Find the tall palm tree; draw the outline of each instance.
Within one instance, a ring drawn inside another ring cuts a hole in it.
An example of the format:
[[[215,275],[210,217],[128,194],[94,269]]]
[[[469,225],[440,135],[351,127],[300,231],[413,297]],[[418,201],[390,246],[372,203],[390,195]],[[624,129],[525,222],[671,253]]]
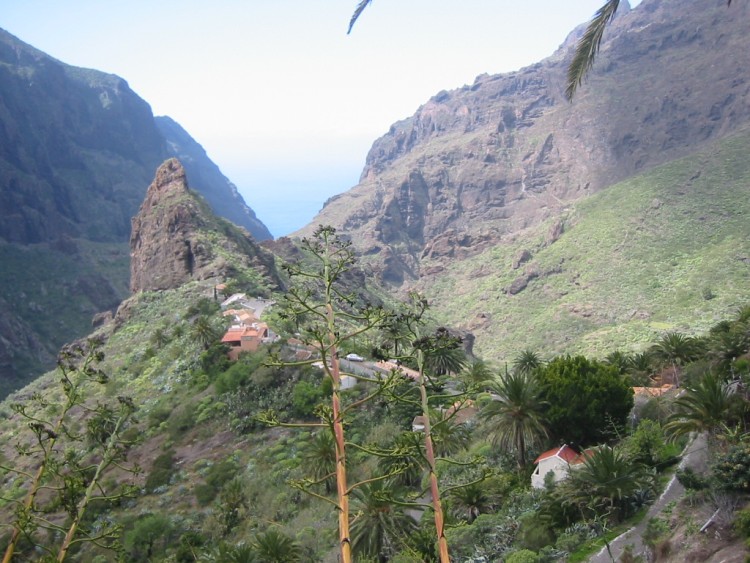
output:
[[[430,376],[437,376],[460,372],[466,364],[466,354],[460,346],[461,339],[450,335],[447,329],[443,328],[438,328],[434,335],[430,339],[430,346],[425,349],[425,367]]]
[[[669,417],[669,421],[665,426],[665,430],[672,439],[692,432],[707,432],[710,438],[714,438],[717,433],[732,417],[734,404],[742,400],[733,394],[728,384],[712,373],[706,373],[699,381],[686,389],[683,395],[674,402],[675,412]]]
[[[430,411],[432,434],[432,439],[434,444],[435,452],[438,456],[445,457],[456,453],[466,448],[469,441],[469,430],[465,425],[457,423],[451,415],[438,411]]]
[[[541,389],[534,374],[520,371],[505,372],[488,386],[495,398],[480,413],[480,417],[485,420],[492,434],[492,443],[506,449],[515,449],[519,467],[526,467],[526,449],[541,442],[548,435],[543,416],[544,403],[541,399]]]
[[[217,332],[211,323],[210,319],[204,315],[200,315],[193,322],[191,330],[191,336],[207,350],[219,337]]]
[[[463,380],[466,387],[470,388],[474,386],[480,386],[486,383],[492,377],[492,373],[486,362],[480,359],[476,359],[467,365],[466,365],[461,374]]]
[[[614,367],[617,369],[620,375],[624,375],[627,371],[630,359],[628,355],[618,350],[612,352],[605,357],[604,362],[605,363]]]
[[[698,359],[701,354],[701,347],[699,342],[694,338],[675,332],[668,332],[662,336],[652,348],[651,353],[654,358],[661,360],[672,368],[675,384],[679,386],[679,378],[681,367],[694,360]]]
[[[642,352],[640,353],[636,353],[629,356],[626,368],[626,373],[631,377],[631,384],[636,385],[645,385],[649,383],[650,377],[653,373],[653,360],[651,354],[648,352]]]
[[[380,459],[378,466],[384,475],[392,475],[391,480],[395,483],[409,487],[419,485],[425,462],[422,442],[423,438],[416,432],[408,431],[398,435],[391,445],[391,453]]]
[[[416,530],[416,521],[405,512],[404,507],[394,502],[395,498],[395,489],[394,484],[386,480],[369,482],[352,491],[352,511],[354,515],[351,524],[351,536],[353,553],[359,558],[372,557],[384,562],[397,551],[398,547],[411,531]]]

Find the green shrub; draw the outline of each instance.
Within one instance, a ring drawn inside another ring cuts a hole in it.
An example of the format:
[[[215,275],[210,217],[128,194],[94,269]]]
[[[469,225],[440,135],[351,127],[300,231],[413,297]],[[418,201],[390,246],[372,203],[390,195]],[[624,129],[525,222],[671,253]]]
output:
[[[295,416],[306,418],[312,416],[315,408],[323,399],[323,393],[321,386],[307,381],[300,381],[295,384],[293,391],[292,404]]]
[[[201,506],[206,506],[212,502],[217,495],[217,490],[213,486],[203,483],[205,484],[199,484],[194,487],[194,494],[197,501]]]
[[[171,438],[176,439],[183,435],[194,427],[196,421],[195,418],[194,405],[189,404],[178,408],[173,411],[168,421],[168,425],[167,429]]]
[[[727,453],[719,457],[714,469],[714,473],[721,487],[729,490],[746,491],[750,491],[750,444],[744,443],[738,445],[732,446]]]
[[[698,474],[690,467],[686,467],[685,469],[680,469],[676,472],[676,476],[679,482],[688,490],[698,491],[708,488],[709,484],[709,480],[703,476]]]
[[[650,518],[647,524],[646,529],[643,534],[643,540],[649,547],[653,548],[663,540],[669,534],[669,526],[667,522],[660,518]]]
[[[172,537],[175,533],[175,527],[167,516],[150,514],[142,517],[135,522],[133,527],[124,534],[123,546],[130,562],[158,560],[155,556],[163,551],[171,542]]]
[[[746,539],[750,538],[750,507],[747,507],[739,511],[735,512],[734,519],[732,526],[735,532],[743,538]]]
[[[146,479],[145,488],[147,492],[153,492],[158,488],[169,484],[173,472],[174,450],[169,450],[156,458],[152,467],[151,471]]]
[[[523,549],[512,553],[505,559],[505,563],[537,563],[538,557],[536,553],[527,549]]]

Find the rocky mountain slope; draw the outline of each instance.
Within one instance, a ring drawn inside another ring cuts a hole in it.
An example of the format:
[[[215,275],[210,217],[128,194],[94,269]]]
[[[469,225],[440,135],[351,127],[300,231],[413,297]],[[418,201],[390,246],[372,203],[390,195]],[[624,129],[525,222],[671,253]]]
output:
[[[0,396],[50,366],[60,345],[88,332],[93,314],[112,309],[128,294],[128,241],[132,219],[157,166],[172,154],[186,158],[188,173],[195,186],[220,213],[250,231],[258,239],[271,238],[267,230],[246,205],[232,185],[184,130],[167,118],[155,119],[148,104],[132,91],[125,80],[110,74],[65,65],[0,29],[0,261]]]
[[[581,28],[573,32],[554,55],[534,65],[509,74],[478,76],[473,84],[435,95],[410,118],[397,123],[372,146],[359,184],[345,194],[332,198],[303,234],[320,224],[332,224],[350,236],[375,275],[396,289],[420,288],[431,296],[447,321],[464,323],[489,337],[512,332],[520,337],[504,351],[514,350],[528,334],[529,319],[516,295],[530,284],[544,285],[531,251],[553,245],[570,226],[578,203],[620,181],[641,175],[672,160],[688,156],[689,176],[651,187],[670,196],[692,195],[689,177],[703,173],[700,157],[691,168],[689,156],[716,146],[718,141],[741,132],[750,124],[750,58],[730,55],[749,51],[748,4],[667,0],[644,0],[635,10],[622,9],[607,32],[594,70],[571,104],[564,99],[565,70]],[[573,310],[586,309],[607,320],[560,338],[581,346],[580,336],[627,319],[604,303],[571,296],[567,297]],[[658,306],[666,317],[659,326],[690,324],[697,320],[698,289],[684,318]],[[746,175],[733,165],[721,174],[724,188],[748,193]],[[606,260],[588,264],[549,265],[554,270],[566,270],[571,278],[593,274],[588,268],[609,268]],[[715,212],[710,201],[697,198],[690,205],[693,220]],[[480,338],[479,349],[499,359],[499,345]],[[554,331],[554,318],[544,314],[531,323],[544,326]],[[612,223],[636,221],[638,216],[622,217],[613,209]],[[689,268],[685,256],[673,257],[680,268]],[[641,301],[647,303],[659,293],[646,293]],[[662,241],[654,238],[647,243],[658,247]],[[557,342],[556,349],[565,349],[565,342]],[[621,247],[630,249],[627,237]],[[737,142],[748,143],[746,135]]]
[[[189,189],[186,171],[179,160],[172,158],[160,165],[137,215],[133,219],[130,239],[131,259],[130,289],[132,293],[173,289],[193,280],[215,279],[220,281],[230,277],[241,279],[241,270],[251,269],[256,280],[266,279],[271,287],[278,288],[281,282],[275,272],[273,258],[258,247],[254,240],[230,223],[214,215],[196,193]],[[211,233],[223,233],[227,240],[219,244]],[[263,291],[260,286],[252,289]]]
[[[460,252],[475,253],[499,243],[520,230],[560,214],[568,204],[630,176],[691,152],[742,127],[750,121],[750,58],[730,54],[748,52],[750,36],[747,32],[748,6],[713,2],[662,0],[645,0],[637,9],[623,12],[609,29],[593,72],[571,105],[563,97],[565,69],[580,29],[573,33],[555,54],[539,63],[510,74],[478,77],[472,85],[435,95],[410,118],[397,123],[371,147],[359,186],[330,200],[304,233],[321,223],[331,223],[349,233],[385,281],[398,286],[431,274],[422,267],[424,258]]]

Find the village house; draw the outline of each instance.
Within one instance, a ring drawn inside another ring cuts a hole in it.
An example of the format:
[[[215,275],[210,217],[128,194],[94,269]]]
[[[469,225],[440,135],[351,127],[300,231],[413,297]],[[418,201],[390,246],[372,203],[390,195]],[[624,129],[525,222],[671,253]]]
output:
[[[256,322],[248,325],[241,325],[231,326],[222,338],[222,343],[226,344],[230,347],[229,354],[229,360],[236,361],[241,353],[246,352],[253,352],[257,351],[261,344],[271,342],[270,331],[265,323]]]
[[[549,450],[539,455],[534,463],[538,465],[531,477],[531,485],[535,488],[544,488],[546,476],[551,472],[553,482],[558,482],[567,478],[569,474],[570,469],[584,462],[588,451],[580,453],[567,445],[563,445]]]

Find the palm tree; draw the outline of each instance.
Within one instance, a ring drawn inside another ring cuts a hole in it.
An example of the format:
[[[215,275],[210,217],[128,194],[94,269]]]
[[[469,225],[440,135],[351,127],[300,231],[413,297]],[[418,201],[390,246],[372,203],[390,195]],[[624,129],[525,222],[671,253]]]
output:
[[[460,372],[466,364],[466,355],[464,351],[460,346],[461,342],[460,338],[456,337],[450,335],[447,329],[443,328],[438,328],[434,336],[429,338],[430,345],[424,348],[425,360],[425,366],[428,373],[433,376],[437,376]]]
[[[218,333],[212,325],[210,319],[204,315],[200,315],[193,322],[191,330],[191,334],[194,339],[206,349],[208,349],[218,338]]]
[[[464,487],[453,489],[450,493],[454,514],[460,518],[464,519],[470,524],[481,514],[489,511],[491,507],[491,503],[487,494],[485,493],[483,484],[474,482]]]
[[[629,502],[639,491],[650,490],[653,485],[653,475],[643,464],[629,460],[620,450],[607,446],[603,446],[586,453],[582,466],[572,468],[566,487],[570,489],[569,501],[579,506],[580,510],[594,509],[598,516],[607,515],[616,522],[626,515]]]
[[[352,549],[357,558],[373,557],[382,562],[387,561],[389,557],[397,551],[400,543],[416,528],[415,520],[405,513],[404,507],[394,502],[395,492],[393,484],[385,479],[366,483],[352,492],[352,511],[355,515],[351,523],[351,533]]]
[[[543,362],[538,354],[530,349],[525,349],[518,354],[514,359],[512,363],[513,371],[523,373],[531,373],[542,366]]]
[[[631,377],[631,384],[636,385],[647,385],[650,381],[650,377],[653,373],[652,356],[647,352],[643,352],[639,353],[636,353],[629,356],[626,368],[626,373]]]
[[[656,344],[651,348],[651,353],[654,358],[658,359],[671,366],[675,383],[679,387],[679,376],[680,368],[691,361],[699,358],[701,353],[701,348],[699,342],[695,339],[676,332],[668,332],[662,336]]]
[[[507,372],[491,383],[490,390],[494,395],[493,399],[479,414],[487,423],[493,437],[492,440],[494,444],[506,449],[515,449],[519,468],[526,467],[526,449],[541,442],[548,435],[543,416],[544,403],[541,399],[541,389],[534,374],[520,371]]]
[[[482,385],[492,377],[492,373],[486,362],[480,359],[475,359],[466,366],[461,374],[463,380],[466,387],[469,388]]]
[[[750,346],[750,335],[746,329],[741,324],[739,328],[735,328],[713,335],[710,342],[710,349],[709,354],[719,368],[726,372],[729,372],[732,364],[736,359],[747,353]]]
[[[730,386],[714,374],[706,373],[698,382],[685,390],[684,394],[674,402],[675,412],[669,417],[669,421],[665,426],[665,430],[672,439],[693,432],[707,432],[710,438],[714,437],[717,433],[732,416],[733,412],[733,407],[740,399],[732,394]]]
[[[566,98],[571,101],[576,91],[593,65],[594,61],[602,40],[605,29],[615,16],[620,0],[606,0],[605,4],[598,10],[593,18],[589,23],[583,35],[577,44],[574,56],[568,67],[567,77]]]
[[[620,375],[624,375],[627,371],[630,359],[628,355],[618,350],[612,352],[605,357],[604,363],[615,367]]]
[[[298,543],[286,534],[275,529],[270,529],[264,533],[258,534],[253,545],[257,561],[261,563],[294,563],[302,560],[302,550]]]
[[[305,465],[311,473],[311,477],[318,482],[324,483],[326,493],[331,493],[334,489],[334,480],[336,469],[336,451],[334,439],[332,434],[329,430],[325,429],[316,433],[310,441],[305,446],[302,452],[302,456]]]

